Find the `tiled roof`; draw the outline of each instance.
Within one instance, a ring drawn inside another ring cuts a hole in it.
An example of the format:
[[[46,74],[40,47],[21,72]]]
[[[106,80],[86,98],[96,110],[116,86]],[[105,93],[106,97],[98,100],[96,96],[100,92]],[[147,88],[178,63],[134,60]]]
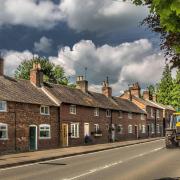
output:
[[[149,106],[161,109],[163,109],[157,105],[156,105],[150,101],[149,100],[145,100],[141,98],[135,97],[137,96],[132,96],[132,98],[138,101],[146,106]]]
[[[138,113],[142,113],[146,114],[146,112],[138,107],[138,106],[131,102],[130,100],[124,99],[117,97],[113,97],[114,101],[115,100],[122,111],[128,111]]]
[[[0,76],[0,99],[2,100],[9,101],[26,103],[35,104],[39,104],[51,106],[57,106],[51,99],[50,100],[41,89],[42,88],[37,88],[27,80],[16,80],[16,79],[5,76]]]
[[[145,111],[143,111],[139,108],[133,103],[128,100],[126,100],[119,98],[115,97],[109,98],[102,94],[89,91],[88,93],[85,93],[78,89],[72,88],[66,86],[60,85],[51,84],[47,84],[43,87],[48,91],[55,97],[59,100],[59,103],[68,103],[73,104],[86,106],[97,107],[105,109],[110,109],[126,111],[131,112],[141,113],[145,113]]]

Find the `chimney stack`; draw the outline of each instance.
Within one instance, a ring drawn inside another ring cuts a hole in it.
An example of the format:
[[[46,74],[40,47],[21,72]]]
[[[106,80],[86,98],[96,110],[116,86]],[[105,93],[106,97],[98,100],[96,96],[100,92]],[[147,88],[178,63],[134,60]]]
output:
[[[125,90],[123,94],[123,95],[120,96],[121,98],[130,100],[131,101],[132,101],[132,97],[131,92],[130,90]]]
[[[84,79],[84,76],[77,76],[76,83],[76,88],[79,89],[85,93],[89,92],[88,91],[88,81]]]
[[[146,91],[143,91],[143,99],[146,100],[150,100],[150,92],[148,90],[144,90]]]
[[[140,93],[141,89],[138,82],[135,83],[129,87],[129,92],[130,90],[131,95],[133,95],[139,98],[140,98],[141,94]]]
[[[0,55],[0,76],[3,76],[4,74],[4,60]]]
[[[103,82],[102,93],[103,94],[107,97],[112,97],[112,89],[109,85],[109,81],[107,76],[107,80]]]
[[[35,64],[37,63],[33,63],[33,68],[30,72],[30,79],[31,83],[38,87],[41,87],[43,84],[43,73],[41,69],[41,65],[39,63]]]

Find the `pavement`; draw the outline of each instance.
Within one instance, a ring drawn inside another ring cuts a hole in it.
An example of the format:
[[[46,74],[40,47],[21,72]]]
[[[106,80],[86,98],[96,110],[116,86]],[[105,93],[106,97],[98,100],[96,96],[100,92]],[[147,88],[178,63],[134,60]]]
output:
[[[0,179],[3,180],[42,180],[122,180],[173,180],[180,179],[180,155],[179,157],[180,150],[179,148],[173,149],[166,149],[164,143],[164,139],[161,139],[153,141],[136,144],[129,146],[119,147],[112,149],[105,150],[101,151],[61,158],[55,160],[51,160],[32,164],[28,164],[20,166],[6,168],[0,170]]]
[[[108,149],[111,149],[125,146],[129,146],[135,144],[147,142],[156,140],[161,138],[148,138],[150,139],[146,139],[127,141],[119,142],[103,144],[92,145],[86,146],[70,147],[66,148],[62,148],[47,150],[31,152],[19,153],[15,154],[1,155],[0,158],[0,169],[9,167],[27,164],[33,163],[50,160],[65,157],[72,156],[76,155],[83,154],[100,151]]]

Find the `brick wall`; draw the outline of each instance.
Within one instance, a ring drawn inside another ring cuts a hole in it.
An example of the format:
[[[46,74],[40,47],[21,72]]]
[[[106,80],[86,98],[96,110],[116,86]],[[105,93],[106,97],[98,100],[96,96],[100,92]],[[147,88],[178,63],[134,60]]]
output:
[[[50,107],[50,115],[45,116],[40,114],[40,105],[25,104],[21,103],[9,102],[7,104],[7,112],[0,113],[0,123],[4,123],[8,124],[8,140],[0,140],[0,150],[1,152],[6,151],[6,152],[11,151],[15,151],[15,149],[18,151],[28,151],[29,149],[29,126],[32,125],[36,125],[37,127],[37,142],[38,150],[43,149],[54,148],[59,146],[59,131],[58,112],[58,108],[56,107]],[[50,139],[40,140],[39,137],[39,125],[41,124],[47,124],[51,125],[51,137]],[[16,144],[15,141],[15,132],[16,134]],[[15,125],[16,123],[16,127],[15,129]],[[16,128],[16,133],[15,131]]]

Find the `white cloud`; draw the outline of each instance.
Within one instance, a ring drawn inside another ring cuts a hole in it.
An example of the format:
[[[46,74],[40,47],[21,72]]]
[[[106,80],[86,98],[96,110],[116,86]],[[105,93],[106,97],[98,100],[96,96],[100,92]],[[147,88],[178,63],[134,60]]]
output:
[[[51,28],[55,25],[60,22],[67,22],[70,28],[74,29],[78,31],[83,31],[85,30],[103,32],[112,32],[118,30],[125,30],[130,28],[134,28],[147,14],[147,8],[133,5],[130,1],[125,2],[112,0],[62,0],[57,4],[50,0],[0,0],[0,26],[5,25],[21,25],[43,29],[47,29]]]
[[[65,17],[66,20],[69,26],[70,27],[78,31],[84,31],[84,30],[104,32],[110,32],[115,31],[120,29],[123,30],[130,28],[137,27],[139,22],[147,15],[147,7],[142,7],[133,5],[131,1],[124,2],[117,0],[66,0],[62,0],[62,3],[60,4],[60,8]]]
[[[142,39],[129,43],[124,43],[117,46],[104,45],[97,48],[92,41],[88,40],[83,40],[75,44],[72,49],[68,46],[60,49],[57,57],[49,57],[50,60],[56,64],[64,67],[66,73],[72,77],[74,77],[77,75],[84,74],[84,67],[88,68],[87,74],[87,78],[89,82],[91,90],[95,90],[100,91],[102,81],[108,76],[113,89],[114,94],[117,95],[123,90],[127,88],[129,83],[130,84],[138,81],[143,88],[150,84],[154,84],[160,80],[162,73],[164,65],[164,59],[162,55],[158,53],[154,53],[151,43],[146,39]],[[30,59],[34,56],[31,52],[27,51],[20,52],[12,51],[6,51],[2,54],[4,54],[5,62],[6,74],[13,75],[14,71],[18,66],[24,59]]]
[[[7,74],[11,76],[14,76],[14,73],[15,71],[22,61],[26,60],[24,59],[28,60],[32,59],[33,55],[30,51],[27,50],[22,52],[14,51],[3,51],[3,57],[5,60],[5,74]]]
[[[23,25],[38,28],[48,29],[54,26],[57,22],[61,21],[63,17],[58,5],[54,4],[52,1],[46,0],[42,1],[36,0],[0,0],[0,25]]]
[[[125,43],[115,46],[104,45],[100,47],[96,47],[92,41],[85,40],[81,41],[73,46],[72,49],[69,47],[65,47],[59,50],[58,57],[49,57],[54,63],[62,65],[67,73],[73,75],[84,74],[84,67],[87,67],[88,69],[87,75],[91,85],[91,88],[96,89],[100,89],[100,84],[108,75],[115,93],[116,94],[121,90],[127,88],[128,84],[139,81],[143,88],[149,84],[153,84],[157,82],[161,77],[163,69],[164,63],[164,59],[162,55],[157,53],[156,54],[153,52],[151,43],[146,39],[142,39],[130,43]]]
[[[35,42],[34,44],[34,48],[36,52],[43,52],[47,53],[50,52],[50,51],[52,47],[52,43],[53,43],[52,39],[47,38],[43,36],[43,38],[42,36],[39,42]]]

